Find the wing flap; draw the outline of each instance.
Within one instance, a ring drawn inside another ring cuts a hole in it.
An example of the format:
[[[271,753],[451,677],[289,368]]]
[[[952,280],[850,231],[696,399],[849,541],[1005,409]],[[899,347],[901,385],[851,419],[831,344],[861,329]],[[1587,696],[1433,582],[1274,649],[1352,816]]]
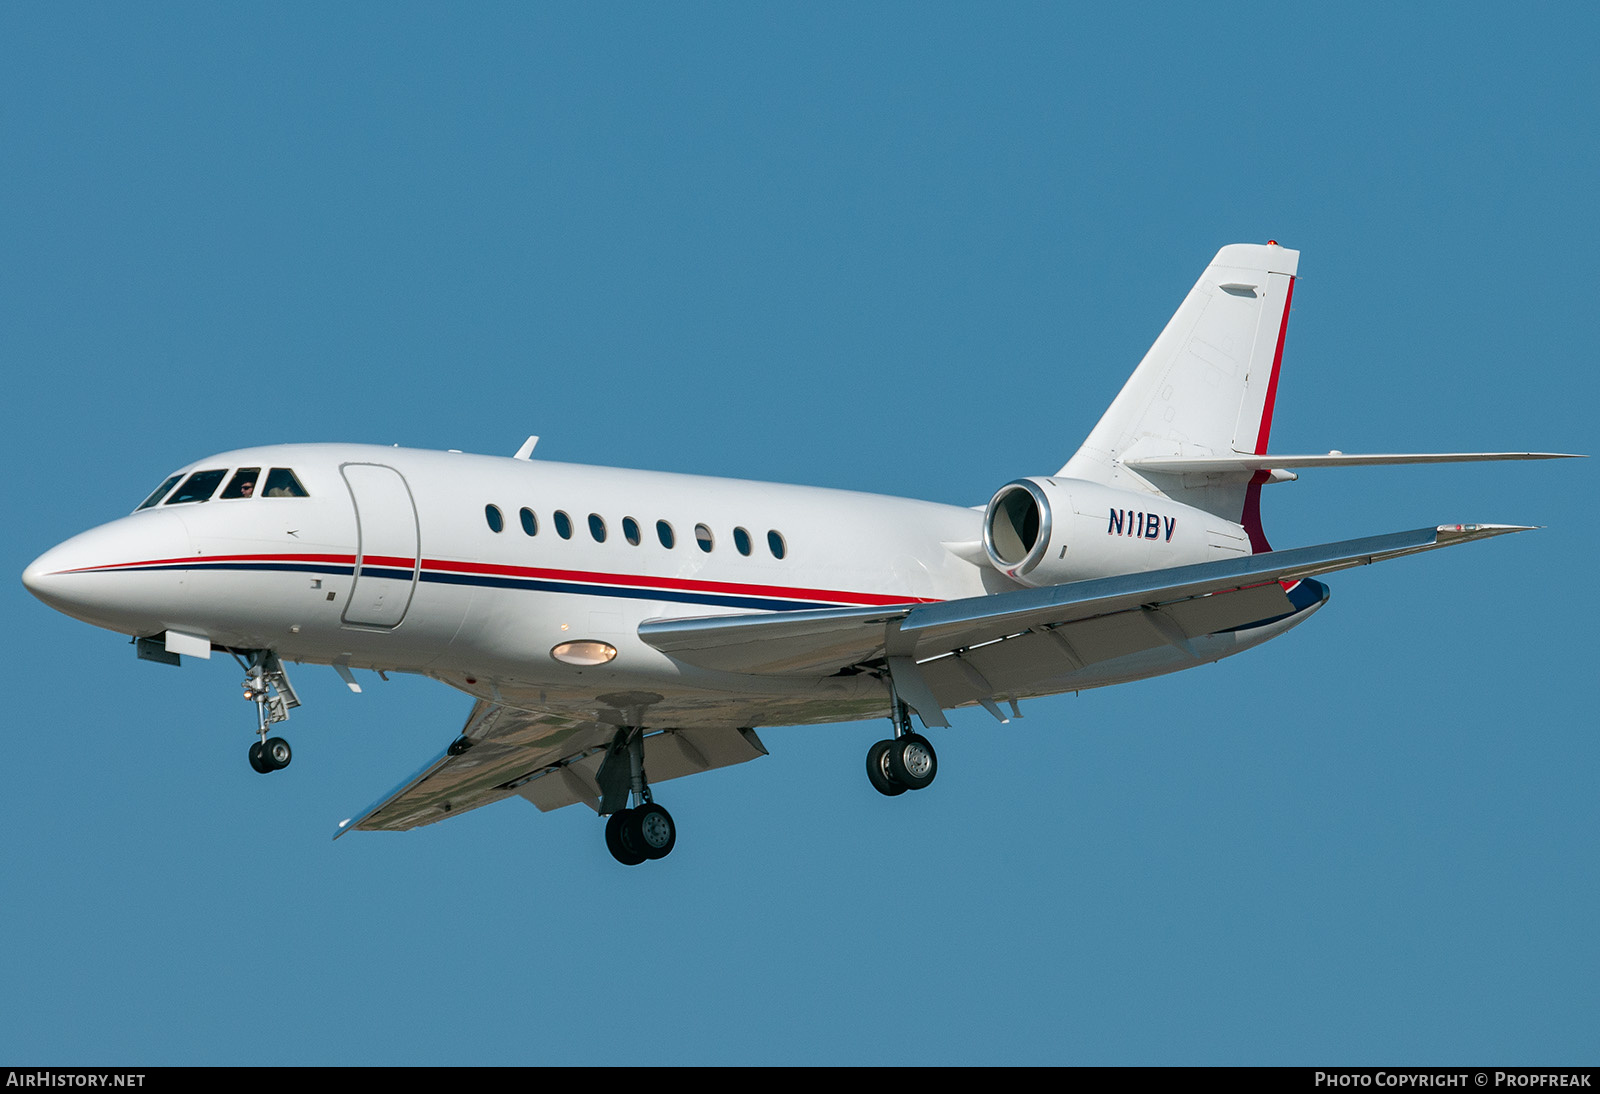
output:
[[[825,675],[882,655],[889,623],[897,626],[896,654],[922,661],[1012,638],[1024,633],[1161,607],[1161,620],[1135,617],[1084,629],[1068,640],[1095,661],[1169,641],[1172,626],[1191,637],[1249,624],[1290,610],[1280,585],[1338,570],[1525,529],[1500,525],[1458,525],[1433,527],[1141,573],[899,608],[847,609],[648,621],[638,628],[643,641],[679,660],[701,668],[775,675]]]
[[[341,824],[336,837],[351,829],[399,831],[431,823],[510,797],[525,778],[596,749],[604,750],[616,727],[552,712],[524,711],[481,700],[475,704],[461,734],[472,746],[456,755],[447,750],[363,813]]]
[[[1022,632],[1005,639],[925,661],[917,667],[944,708],[990,699],[1015,698],[1099,682],[1092,675],[1081,675],[1085,669],[1165,646],[1176,646],[1200,661],[1202,657],[1187,640],[1261,623],[1292,613],[1294,606],[1279,582],[1179,601],[1157,609],[1143,608]],[[957,656],[969,669],[955,663]]]
[[[681,777],[752,760],[767,754],[765,746],[752,729],[699,727],[692,729],[670,729],[644,737],[644,766],[651,785]],[[604,754],[596,753],[542,772],[514,791],[544,812],[582,802],[598,812],[600,789],[596,775]]]
[[[433,823],[517,795],[546,811],[581,802],[598,809],[599,791],[595,774],[618,727],[547,711],[527,711],[480,700],[474,706],[461,735],[473,744],[459,754],[448,749],[366,811],[340,825],[335,838],[352,829],[398,831]],[[767,753],[753,730],[726,728],[667,729],[645,737],[645,767],[651,784],[750,760]]]

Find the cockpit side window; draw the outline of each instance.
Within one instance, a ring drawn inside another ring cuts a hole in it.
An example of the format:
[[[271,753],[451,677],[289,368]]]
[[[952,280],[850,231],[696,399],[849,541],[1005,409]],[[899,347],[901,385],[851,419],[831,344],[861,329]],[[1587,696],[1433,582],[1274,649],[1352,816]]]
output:
[[[178,474],[168,478],[137,507],[135,512],[155,506],[179,480],[182,476]]]
[[[227,468],[195,472],[175,491],[165,504],[170,505],[194,502],[203,502],[210,499],[226,474]]]
[[[268,474],[265,485],[264,495],[269,498],[284,497],[305,497],[309,495],[290,468],[272,468]]]
[[[221,499],[249,498],[254,496],[255,487],[260,474],[260,468],[240,468],[220,495]]]

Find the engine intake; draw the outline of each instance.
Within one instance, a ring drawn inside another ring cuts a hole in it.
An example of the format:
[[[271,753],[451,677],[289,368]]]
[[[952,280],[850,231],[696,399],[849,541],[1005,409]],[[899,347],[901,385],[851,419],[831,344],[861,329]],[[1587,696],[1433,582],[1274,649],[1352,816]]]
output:
[[[1035,569],[1048,551],[1052,536],[1052,512],[1050,502],[1042,489],[1031,480],[1023,479],[1007,484],[996,493],[988,505],[983,526],[984,545],[991,562],[1004,573],[1020,580]]]

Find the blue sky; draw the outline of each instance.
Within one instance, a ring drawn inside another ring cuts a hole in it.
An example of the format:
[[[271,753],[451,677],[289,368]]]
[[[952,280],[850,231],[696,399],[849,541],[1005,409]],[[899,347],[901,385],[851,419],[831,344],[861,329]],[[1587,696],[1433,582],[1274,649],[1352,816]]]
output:
[[[1597,23],[1590,5],[1345,6],[1325,16],[1062,5],[316,5],[28,4],[0,10],[0,355],[6,374],[5,570],[134,505],[175,466],[241,444],[342,439],[511,454],[530,432],[550,459],[817,483],[978,505],[1005,481],[1063,464],[1218,246],[1273,238],[1303,251],[1271,447],[1277,451],[1596,450]],[[967,710],[936,738],[942,775],[930,791],[889,801],[869,789],[861,760],[883,725],[762,729],[771,757],[666,787],[681,841],[668,861],[629,871],[609,860],[593,815],[508,802],[414,833],[329,840],[334,828],[453,737],[470,701],[436,684],[401,677],[351,696],[330,670],[300,669],[292,769],[264,780],[244,762],[252,721],[230,663],[142,664],[122,639],[53,614],[12,580],[5,595],[0,1060],[15,1063],[1593,1063],[1600,1028],[1593,565],[1597,491],[1591,462],[1554,464],[1307,472],[1264,498],[1267,535],[1283,547],[1460,520],[1539,524],[1541,531],[1332,577],[1333,602],[1308,625],[1250,655],[1156,681],[1032,703],[1010,728]]]

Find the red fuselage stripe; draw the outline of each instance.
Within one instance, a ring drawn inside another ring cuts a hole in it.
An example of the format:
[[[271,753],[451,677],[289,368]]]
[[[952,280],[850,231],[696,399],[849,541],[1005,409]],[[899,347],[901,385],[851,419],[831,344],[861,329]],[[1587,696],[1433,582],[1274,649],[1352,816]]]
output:
[[[937,598],[924,598],[830,590],[572,570],[531,567],[425,558],[421,566],[426,571],[500,576],[639,588],[808,600],[867,606],[938,602]],[[357,557],[347,554],[244,554],[236,555],[199,555],[82,567],[62,572],[75,573],[222,563],[296,563],[355,566]],[[418,561],[413,557],[371,555],[361,559],[363,567],[413,568]]]

